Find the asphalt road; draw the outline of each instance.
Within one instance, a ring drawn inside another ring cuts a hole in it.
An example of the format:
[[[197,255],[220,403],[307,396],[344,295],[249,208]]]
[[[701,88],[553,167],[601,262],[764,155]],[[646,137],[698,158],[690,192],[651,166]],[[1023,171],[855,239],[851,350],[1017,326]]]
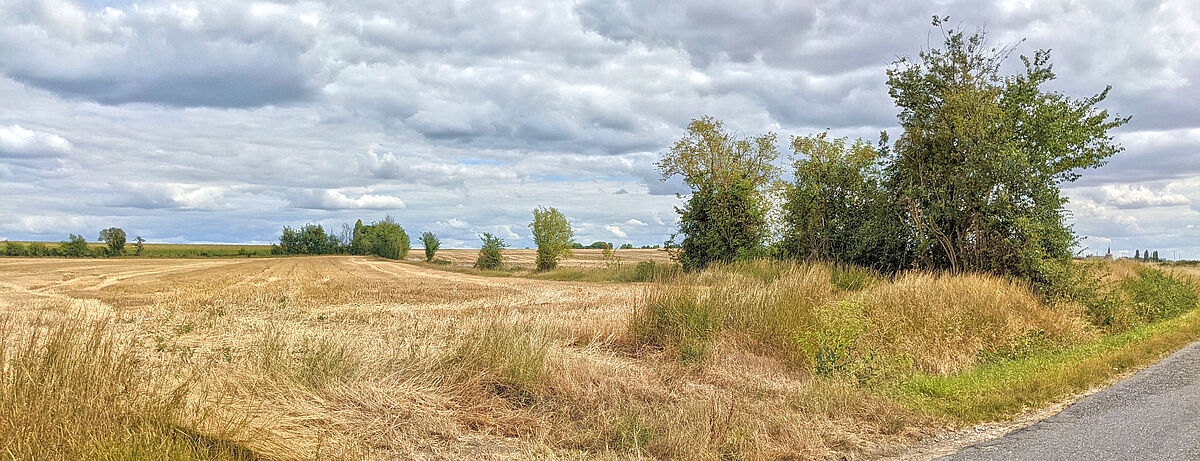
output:
[[[1200,460],[1200,341],[1190,345],[1149,367],[1107,389],[1082,399],[1056,415],[998,439],[970,446],[942,459],[953,460],[1062,460],[1121,459],[1156,460]]]

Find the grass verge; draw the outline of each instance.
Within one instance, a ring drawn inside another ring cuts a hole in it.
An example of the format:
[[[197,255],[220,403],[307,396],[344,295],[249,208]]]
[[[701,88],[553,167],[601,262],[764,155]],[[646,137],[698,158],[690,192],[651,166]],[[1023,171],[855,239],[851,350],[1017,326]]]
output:
[[[964,424],[970,424],[1007,419],[1029,408],[1041,407],[1106,383],[1119,374],[1148,365],[1200,338],[1200,312],[1193,310],[1181,316],[1157,323],[1139,326],[1122,333],[1105,337],[1099,340],[1056,351],[1044,351],[1020,359],[999,361],[982,365],[966,372],[948,376],[929,374],[916,375],[894,386],[888,393],[908,407]]]

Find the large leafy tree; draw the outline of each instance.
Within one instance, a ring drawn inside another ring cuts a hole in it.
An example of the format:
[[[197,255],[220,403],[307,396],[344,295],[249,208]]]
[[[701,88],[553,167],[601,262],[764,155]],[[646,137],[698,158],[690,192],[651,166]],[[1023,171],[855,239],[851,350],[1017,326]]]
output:
[[[574,232],[567,218],[558,210],[552,207],[539,207],[532,211],[534,217],[533,221],[529,224],[537,249],[536,265],[538,270],[547,270],[555,268],[561,258],[569,256],[573,242]]]
[[[900,220],[901,210],[885,189],[885,151],[860,138],[851,143],[847,138],[829,138],[825,132],[818,135],[792,138],[795,181],[785,188],[785,201],[783,205],[784,237],[780,246],[785,257],[844,262],[886,270],[905,266],[909,259],[907,234]]]
[[[946,19],[934,18],[934,25],[943,30],[944,48],[923,51],[916,59],[898,59],[888,71],[889,92],[900,110],[899,121],[903,131],[895,145],[895,157],[889,169],[890,188],[904,210],[903,219],[913,234],[915,263],[922,267],[996,272],[1028,278],[1036,283],[1051,284],[1077,239],[1064,220],[1065,197],[1061,195],[1061,184],[1078,179],[1080,170],[1102,166],[1107,158],[1122,150],[1108,132],[1128,121],[1098,107],[1109,91],[1078,100],[1042,87],[1055,78],[1048,51],[1038,50],[1033,57],[1021,56],[1025,71],[1012,75],[1001,74],[1001,65],[1012,49],[990,47],[983,32],[969,35],[943,26]]]
[[[114,256],[124,254],[125,251],[124,247],[127,239],[126,233],[121,228],[111,227],[101,231],[99,235],[99,240],[106,243],[107,247],[107,255]]]
[[[679,175],[691,190],[691,196],[685,206],[675,208],[680,217],[681,250],[680,262],[687,271],[702,268],[711,263],[752,256],[759,253],[768,234],[766,193],[774,183],[778,173],[773,163],[778,156],[775,133],[768,133],[752,137],[738,137],[726,131],[719,120],[708,116],[691,121],[685,136],[674,144],[657,164],[663,180]]]

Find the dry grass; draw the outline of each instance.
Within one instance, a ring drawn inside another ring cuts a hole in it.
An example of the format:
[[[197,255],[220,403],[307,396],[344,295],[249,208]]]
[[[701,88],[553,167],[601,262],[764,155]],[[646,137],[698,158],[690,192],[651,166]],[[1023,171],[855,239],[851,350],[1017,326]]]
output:
[[[893,280],[855,269],[767,262],[744,264],[653,284],[589,283],[586,276],[562,275],[567,281],[481,276],[371,258],[346,256],[208,260],[0,260],[0,309],[8,315],[2,399],[0,421],[0,436],[17,457],[105,458],[259,456],[272,459],[509,458],[625,458],[643,456],[696,459],[859,456],[943,430],[942,414],[885,391],[901,375],[953,377],[1036,340],[1065,347],[1088,343],[1099,333],[1087,325],[1078,306],[1045,306],[1020,285],[990,277],[909,274]],[[608,267],[603,260],[578,251],[574,267]],[[617,250],[633,259],[657,260],[661,251]],[[50,358],[60,361],[34,381],[28,371]]]

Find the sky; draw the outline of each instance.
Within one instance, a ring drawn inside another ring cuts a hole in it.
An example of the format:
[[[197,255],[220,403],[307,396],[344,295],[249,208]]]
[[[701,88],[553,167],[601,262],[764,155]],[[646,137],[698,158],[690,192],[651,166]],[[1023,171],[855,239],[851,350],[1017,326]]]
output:
[[[661,182],[653,164],[694,118],[710,114],[742,134],[776,131],[782,139],[829,130],[832,136],[873,137],[886,130],[896,135],[896,109],[887,93],[885,70],[894,60],[940,44],[941,33],[930,25],[932,15],[950,15],[952,25],[985,29],[995,44],[1014,44],[1019,55],[1050,48],[1058,78],[1048,89],[1083,98],[1113,86],[1103,107],[1133,120],[1113,133],[1126,150],[1064,189],[1084,253],[1154,249],[1169,257],[1200,259],[1200,3],[1193,1],[894,1],[669,1],[577,0],[560,2],[340,0],[328,2],[3,0],[0,9],[0,239],[61,241],[71,232],[95,241],[100,229],[114,225],[153,242],[266,243],[277,239],[281,226],[315,222],[334,229],[360,218],[367,223],[391,214],[413,235],[429,230],[442,237],[445,247],[478,247],[480,233],[495,233],[517,248],[533,246],[527,223],[535,206],[554,206],[567,214],[580,242],[659,244],[676,230],[679,181]]]

